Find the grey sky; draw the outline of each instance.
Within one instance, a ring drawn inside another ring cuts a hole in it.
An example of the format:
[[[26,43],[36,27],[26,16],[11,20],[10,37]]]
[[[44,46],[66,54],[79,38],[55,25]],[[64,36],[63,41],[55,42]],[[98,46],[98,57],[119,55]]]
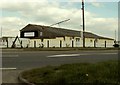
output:
[[[3,36],[14,36],[19,35],[19,30],[23,28],[25,26],[30,23],[33,24],[48,25],[48,26],[55,23],[66,19],[71,19],[68,22],[60,24],[60,27],[63,28],[77,30],[82,30],[81,23],[82,25],[82,21],[81,14],[82,16],[81,9],[81,2],[74,0],[67,1],[61,2],[59,0],[57,1],[44,0],[38,1],[39,0],[29,1],[30,0],[24,1],[12,0],[11,2],[6,0],[1,2],[0,5],[0,9],[1,14],[0,19],[1,17],[1,22],[2,32]],[[106,3],[102,2],[104,3],[97,2],[100,0],[92,0],[92,2],[87,2],[91,0],[86,0],[85,7],[85,17],[86,31],[93,32],[93,33],[108,37],[110,37],[114,38],[115,36],[115,30],[118,30],[118,16],[117,1],[116,3],[108,2]],[[115,0],[111,0],[113,1],[115,2]],[[57,24],[56,27],[58,27]],[[93,2],[94,1],[96,2]]]

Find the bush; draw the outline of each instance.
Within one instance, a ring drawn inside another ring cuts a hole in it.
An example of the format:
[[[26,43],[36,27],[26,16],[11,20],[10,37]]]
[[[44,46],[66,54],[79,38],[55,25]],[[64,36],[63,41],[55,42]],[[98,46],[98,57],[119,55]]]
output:
[[[119,47],[119,44],[114,44],[113,46],[115,47]]]

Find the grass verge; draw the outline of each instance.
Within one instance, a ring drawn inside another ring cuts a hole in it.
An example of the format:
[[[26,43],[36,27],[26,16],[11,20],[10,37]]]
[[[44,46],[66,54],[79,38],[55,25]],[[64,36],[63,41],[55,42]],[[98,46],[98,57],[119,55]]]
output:
[[[68,64],[63,65],[59,66],[48,66],[41,68],[33,69],[28,71],[24,71],[22,74],[22,77],[27,80],[31,83],[33,83],[37,85],[43,84],[46,85],[74,85],[72,84],[79,85],[88,84],[88,85],[92,84],[91,85],[95,84],[96,85],[101,85],[105,84],[110,85],[114,85],[112,84],[119,85],[120,83],[118,81],[118,62],[116,61],[108,61],[106,62],[102,62],[93,64],[85,63]]]

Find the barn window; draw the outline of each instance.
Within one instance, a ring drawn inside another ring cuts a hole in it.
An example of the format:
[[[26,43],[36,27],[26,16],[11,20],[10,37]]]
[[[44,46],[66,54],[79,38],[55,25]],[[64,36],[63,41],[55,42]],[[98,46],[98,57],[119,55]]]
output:
[[[76,38],[76,41],[80,41],[80,38]]]
[[[93,42],[93,40],[90,40],[90,42]]]
[[[41,42],[43,42],[43,39],[41,39]]]
[[[40,36],[43,36],[43,32],[40,32]]]
[[[3,40],[3,42],[6,42],[6,40]]]
[[[74,37],[70,37],[70,40],[74,39],[72,38]]]
[[[65,42],[65,37],[63,37],[63,38]]]
[[[96,42],[98,42],[98,39],[96,39]]]
[[[95,39],[95,42],[98,42],[98,39]]]

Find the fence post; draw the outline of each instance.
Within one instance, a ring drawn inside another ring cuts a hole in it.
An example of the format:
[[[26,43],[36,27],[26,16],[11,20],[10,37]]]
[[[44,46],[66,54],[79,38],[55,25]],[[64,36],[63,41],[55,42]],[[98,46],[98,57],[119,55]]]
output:
[[[72,39],[72,47],[74,47],[74,41]]]
[[[47,46],[49,49],[49,39],[47,42]]]
[[[105,42],[105,49],[106,47],[106,40]]]
[[[22,48],[23,48],[22,43],[22,39],[20,43],[21,47]]]
[[[36,41],[34,41],[34,48],[36,48]]]
[[[96,40],[94,40],[94,47],[96,47]]]
[[[62,41],[60,39],[60,49],[62,46]]]
[[[8,39],[6,40],[7,44],[7,49],[8,47]]]

